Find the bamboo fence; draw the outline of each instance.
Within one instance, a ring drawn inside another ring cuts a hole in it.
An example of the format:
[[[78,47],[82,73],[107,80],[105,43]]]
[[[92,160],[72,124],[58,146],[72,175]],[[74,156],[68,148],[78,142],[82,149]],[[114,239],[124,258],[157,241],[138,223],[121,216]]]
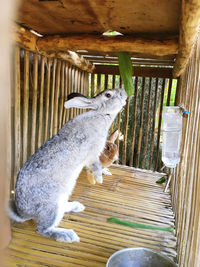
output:
[[[172,182],[171,188],[172,192],[172,200],[176,216],[176,224],[178,243],[178,254],[179,266],[188,266],[193,267],[200,266],[200,223],[199,225],[200,217],[200,178],[200,133],[200,86],[199,82],[200,72],[200,67],[199,63],[200,55],[200,41],[198,41],[185,71],[181,76],[177,94],[176,104],[183,104],[184,106],[190,113],[188,118],[184,118],[183,123],[183,128],[181,161],[177,169],[176,175]]]
[[[133,76],[134,87],[135,89],[134,95],[127,99],[127,103],[123,111],[119,114],[111,128],[111,133],[114,129],[118,129],[121,133],[123,141],[118,138],[116,143],[119,147],[119,163],[125,165],[154,170],[158,170],[159,171],[162,165],[161,158],[161,140],[162,142],[161,132],[162,110],[164,105],[174,105],[177,80],[173,80],[172,76],[172,72],[170,68],[162,68],[136,67],[134,70],[135,76]],[[89,87],[91,96],[105,89],[121,88],[121,79],[119,75],[119,71],[117,66],[100,65],[96,65],[95,72],[89,76]]]
[[[58,131],[69,119],[83,111],[71,109],[69,110],[64,109],[64,102],[67,98],[67,95],[75,91],[88,95],[88,73],[76,67],[65,61],[54,58],[53,59],[16,47],[14,51],[14,82],[13,84],[14,90],[13,104],[14,108],[13,113],[13,150],[14,152],[12,162],[13,167],[12,172],[13,181],[11,181],[11,189],[13,191],[17,174],[22,165],[27,159],[31,155],[47,140],[57,133]]]

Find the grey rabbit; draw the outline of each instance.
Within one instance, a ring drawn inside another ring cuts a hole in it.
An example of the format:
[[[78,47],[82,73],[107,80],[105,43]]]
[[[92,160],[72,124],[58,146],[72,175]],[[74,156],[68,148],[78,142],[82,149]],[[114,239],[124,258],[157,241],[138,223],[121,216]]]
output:
[[[22,222],[32,219],[37,222],[37,232],[44,236],[52,238],[58,241],[67,242],[80,241],[79,237],[73,230],[60,228],[57,227],[62,219],[64,214],[71,211],[78,212],[83,211],[85,207],[77,201],[69,202],[69,198],[75,186],[78,177],[81,171],[84,166],[91,170],[99,183],[103,183],[102,172],[102,167],[99,160],[99,157],[104,148],[106,141],[109,129],[116,116],[125,104],[127,96],[123,88],[103,91],[93,98],[88,98],[80,94],[72,93],[64,104],[65,108],[69,108],[73,107],[87,109],[92,109],[77,116],[63,126],[59,132],[49,140],[44,143],[27,161],[22,167],[18,174],[15,193],[15,201],[11,201],[8,210],[9,216],[15,221]]]

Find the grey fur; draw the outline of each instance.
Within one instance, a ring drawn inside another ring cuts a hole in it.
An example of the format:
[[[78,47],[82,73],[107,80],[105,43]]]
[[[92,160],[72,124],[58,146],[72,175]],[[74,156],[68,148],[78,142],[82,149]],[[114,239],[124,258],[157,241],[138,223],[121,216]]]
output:
[[[37,221],[37,229],[40,234],[57,240],[66,242],[79,241],[79,238],[73,230],[69,230],[56,227],[60,222],[65,212],[76,211],[76,212],[84,210],[84,206],[78,202],[68,202],[70,196],[74,188],[78,176],[84,166],[88,167],[92,171],[96,177],[98,182],[102,183],[102,168],[99,159],[100,154],[104,148],[109,128],[118,113],[126,103],[127,95],[123,89],[115,89],[111,90],[107,90],[92,99],[79,95],[65,102],[65,108],[74,107],[89,108],[93,109],[76,117],[63,126],[63,127],[58,133],[45,143],[28,159],[19,172],[16,187],[15,202],[10,207],[9,216],[16,221],[23,221],[33,219]]]

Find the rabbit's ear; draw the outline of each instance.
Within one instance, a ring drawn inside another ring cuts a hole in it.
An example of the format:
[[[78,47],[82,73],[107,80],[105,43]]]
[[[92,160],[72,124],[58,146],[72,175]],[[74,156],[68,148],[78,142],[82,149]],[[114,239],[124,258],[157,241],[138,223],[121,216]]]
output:
[[[113,143],[114,143],[118,136],[118,130],[117,130],[111,134],[109,138],[109,141]]]
[[[68,98],[69,100],[64,103],[64,106],[66,109],[74,107],[75,108],[92,109],[97,109],[98,106],[94,103],[95,101],[94,99],[90,99],[86,97],[85,96],[80,94],[72,93],[72,94],[68,96]]]

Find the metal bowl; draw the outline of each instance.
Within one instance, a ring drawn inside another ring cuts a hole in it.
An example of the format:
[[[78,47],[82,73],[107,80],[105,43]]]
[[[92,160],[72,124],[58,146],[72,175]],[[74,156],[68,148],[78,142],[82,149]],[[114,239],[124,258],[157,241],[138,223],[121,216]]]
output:
[[[137,247],[133,248],[129,248],[123,249],[114,253],[108,260],[106,267],[177,267],[177,264],[176,264],[171,260],[169,258],[158,252],[150,249],[139,247],[140,248]]]

